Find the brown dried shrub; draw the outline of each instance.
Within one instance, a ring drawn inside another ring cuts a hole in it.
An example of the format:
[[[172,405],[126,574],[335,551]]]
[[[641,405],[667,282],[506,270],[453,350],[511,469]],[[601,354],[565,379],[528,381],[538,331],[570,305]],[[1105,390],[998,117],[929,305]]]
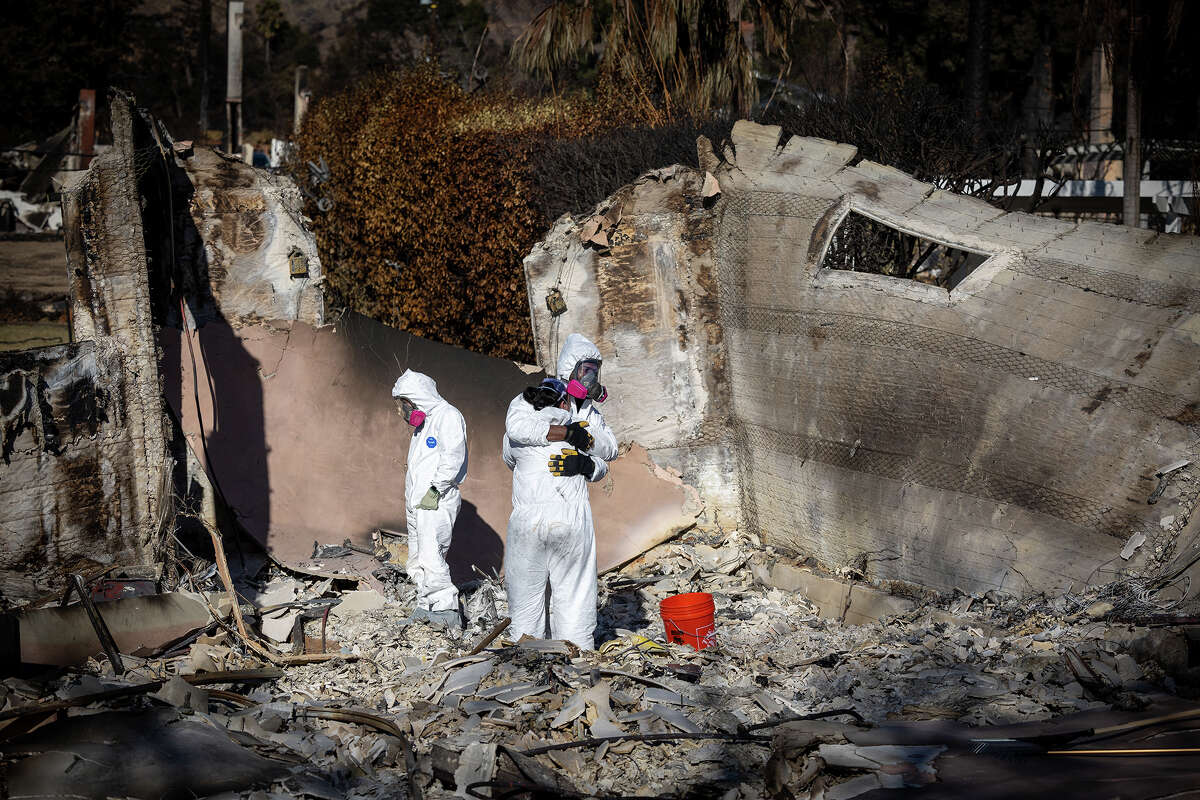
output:
[[[433,67],[374,76],[340,94],[322,99],[311,108],[298,141],[296,177],[309,194],[308,208],[327,275],[327,293],[334,306],[344,306],[418,335],[495,356],[530,361],[533,357],[522,259],[545,233],[550,220],[565,211],[581,211],[648,169],[665,165],[654,160],[680,152],[683,141],[694,159],[695,131],[678,128],[652,129],[607,88],[598,99],[577,95],[553,98],[523,98],[504,92],[470,95],[438,75]],[[611,152],[623,148],[625,158],[610,157],[611,166],[599,171],[571,162],[574,156]],[[329,168],[329,181],[313,183],[307,162],[319,163],[322,157]],[[324,196],[334,203],[323,213],[316,204]],[[584,142],[585,147],[563,147],[565,142]],[[649,132],[630,137],[631,128]]]

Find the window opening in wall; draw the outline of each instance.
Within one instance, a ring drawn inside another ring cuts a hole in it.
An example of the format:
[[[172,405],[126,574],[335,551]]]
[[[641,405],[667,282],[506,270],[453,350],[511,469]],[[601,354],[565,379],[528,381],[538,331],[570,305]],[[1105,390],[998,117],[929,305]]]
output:
[[[857,213],[850,211],[836,229],[822,262],[824,268],[871,273],[912,280],[951,290],[989,257],[963,250],[932,240],[906,233]]]

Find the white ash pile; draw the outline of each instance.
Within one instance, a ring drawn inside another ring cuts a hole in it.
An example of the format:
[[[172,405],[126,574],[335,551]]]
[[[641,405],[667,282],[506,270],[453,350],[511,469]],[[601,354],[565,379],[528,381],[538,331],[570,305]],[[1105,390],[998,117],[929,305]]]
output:
[[[470,654],[507,614],[502,581],[483,577],[464,588],[468,627],[458,635],[425,623],[404,624],[413,603],[412,587],[402,579],[374,589],[340,590],[339,575],[307,580],[279,573],[242,586],[270,651],[294,658],[270,680],[193,686],[206,672],[271,666],[225,622],[167,656],[141,659],[119,680],[107,662],[91,662],[91,674],[63,676],[49,685],[8,681],[4,703],[11,708],[153,680],[166,681],[153,692],[71,708],[68,715],[169,706],[182,717],[225,732],[236,742],[286,767],[286,774],[226,797],[498,796],[521,786],[534,796],[852,797],[878,787],[919,786],[935,781],[942,746],[900,749],[881,761],[854,744],[855,732],[901,720],[949,720],[980,727],[1032,722],[1082,711],[1137,710],[1151,706],[1190,678],[1187,640],[1176,630],[1107,622],[1114,605],[1078,597],[1023,602],[995,595],[897,601],[904,613],[857,626],[842,622],[836,606],[762,584],[758,578],[783,558],[747,535],[693,531],[602,579],[599,650],[585,653],[562,641],[498,639]],[[718,643],[703,651],[664,642],[659,601],[682,592],[709,592],[715,599]],[[294,663],[325,649],[337,654],[332,660]]]

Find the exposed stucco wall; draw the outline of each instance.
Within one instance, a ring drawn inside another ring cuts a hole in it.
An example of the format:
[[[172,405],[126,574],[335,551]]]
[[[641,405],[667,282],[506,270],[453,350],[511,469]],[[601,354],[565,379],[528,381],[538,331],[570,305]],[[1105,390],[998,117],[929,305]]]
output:
[[[553,366],[563,339],[578,330],[596,341],[605,357],[602,379],[611,393],[603,408],[621,442],[643,445],[657,464],[677,472],[703,495],[708,521],[736,525],[738,498],[737,466],[733,456],[728,414],[730,405],[717,300],[713,234],[715,217],[702,198],[703,173],[674,167],[650,173],[597,208],[591,228],[606,236],[610,246],[598,248],[581,241],[579,233],[589,222],[564,216],[525,260],[536,352],[539,364]],[[557,286],[567,300],[568,312],[555,319],[546,308],[546,293]]]

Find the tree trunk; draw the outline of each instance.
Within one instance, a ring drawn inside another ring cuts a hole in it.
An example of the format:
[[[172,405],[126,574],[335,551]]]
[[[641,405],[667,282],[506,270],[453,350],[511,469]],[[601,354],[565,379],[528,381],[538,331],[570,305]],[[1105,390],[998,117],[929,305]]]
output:
[[[855,81],[860,37],[860,26],[855,22],[848,22],[843,29],[844,43],[843,83],[843,97],[848,98]]]
[[[1122,221],[1125,226],[1140,227],[1140,185],[1142,165],[1140,72],[1138,68],[1141,20],[1138,0],[1131,0],[1129,7],[1129,54],[1127,74],[1126,105],[1126,131],[1123,164],[1123,206]]]
[[[1025,103],[1023,171],[1025,178],[1041,178],[1041,165],[1039,156],[1053,123],[1053,63],[1052,40],[1053,32],[1049,24],[1043,19],[1039,25],[1039,47],[1034,56]]]
[[[209,46],[211,34],[211,0],[200,0],[200,11],[199,40],[198,47],[199,51],[200,107],[197,138],[201,141],[206,139],[208,127],[209,89]]]
[[[987,113],[990,48],[989,10],[987,0],[970,0],[968,14],[968,66],[967,83],[968,115],[977,144],[982,138]]]

